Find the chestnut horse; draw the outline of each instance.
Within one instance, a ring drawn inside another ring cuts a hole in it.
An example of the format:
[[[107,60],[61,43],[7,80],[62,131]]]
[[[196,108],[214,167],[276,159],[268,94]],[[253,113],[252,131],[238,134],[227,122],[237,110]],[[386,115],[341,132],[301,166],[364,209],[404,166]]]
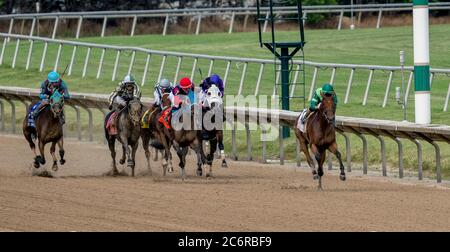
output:
[[[300,142],[301,151],[305,154],[308,163],[311,168],[314,180],[318,180],[318,189],[322,191],[322,185],[321,178],[324,174],[323,170],[323,166],[326,156],[326,151],[328,150],[336,156],[340,164],[340,178],[343,182],[346,179],[344,167],[341,157],[341,154],[338,150],[333,122],[335,118],[335,105],[333,99],[333,95],[326,95],[322,94],[322,101],[316,111],[310,115],[306,127],[306,133],[301,132],[296,126],[295,131],[296,136]],[[318,168],[317,172],[309,151],[308,147],[309,145],[318,164]],[[298,117],[297,122],[301,119]]]

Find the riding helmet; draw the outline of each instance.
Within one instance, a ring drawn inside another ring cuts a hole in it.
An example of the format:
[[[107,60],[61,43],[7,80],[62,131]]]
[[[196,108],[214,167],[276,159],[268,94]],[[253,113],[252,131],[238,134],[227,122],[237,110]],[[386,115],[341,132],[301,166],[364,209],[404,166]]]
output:
[[[215,74],[213,74],[210,78],[211,83],[218,85],[222,82],[222,81],[219,75]]]
[[[57,82],[59,82],[60,78],[59,74],[57,73],[58,72],[52,71],[48,74],[47,78],[48,82],[52,83]]]
[[[190,79],[186,77],[185,77],[181,79],[180,82],[180,86],[181,88],[186,90],[187,89],[188,89],[192,87],[192,83]]]
[[[170,81],[166,79],[162,79],[158,84],[159,87],[164,88],[168,88],[172,86],[171,82]]]
[[[334,89],[332,85],[328,83],[327,83],[323,85],[322,90],[324,94],[332,94],[334,91]]]
[[[126,75],[123,80],[123,83],[135,83],[135,78],[131,75]]]

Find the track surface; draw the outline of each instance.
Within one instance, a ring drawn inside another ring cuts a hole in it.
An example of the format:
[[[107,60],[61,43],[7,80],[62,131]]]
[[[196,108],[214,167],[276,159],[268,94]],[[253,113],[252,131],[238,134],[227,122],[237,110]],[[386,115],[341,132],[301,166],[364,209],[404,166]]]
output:
[[[113,177],[102,175],[109,171],[111,161],[105,145],[66,141],[67,165],[61,166],[55,178],[31,176],[32,154],[22,137],[0,135],[0,231],[221,231],[433,231],[437,230],[450,231],[450,190],[444,186],[405,182],[394,179],[363,177],[349,174],[347,182],[341,182],[335,174],[325,173],[323,192],[316,191],[316,184],[308,170],[246,162],[230,162],[229,169],[223,169],[215,162],[213,179],[195,177],[194,162],[191,156],[187,170],[188,178],[184,183],[178,177],[178,170],[162,178],[160,162],[153,163],[153,177],[149,176],[145,168],[145,159],[141,147],[138,153],[138,175],[134,178],[125,176]],[[47,167],[52,158],[47,154]]]

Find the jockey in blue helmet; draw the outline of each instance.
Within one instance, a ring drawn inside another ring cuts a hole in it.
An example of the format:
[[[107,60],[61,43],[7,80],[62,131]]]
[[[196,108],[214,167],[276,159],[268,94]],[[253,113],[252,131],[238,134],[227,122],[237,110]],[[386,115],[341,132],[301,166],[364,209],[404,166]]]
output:
[[[47,79],[41,83],[40,90],[39,101],[30,109],[30,113],[28,117],[28,126],[35,127],[35,120],[40,112],[45,106],[49,104],[49,99],[56,90],[62,94],[63,94],[65,100],[70,99],[70,96],[67,85],[60,77],[58,73],[54,71],[50,71],[47,76]],[[61,124],[65,123],[64,111],[60,118]]]

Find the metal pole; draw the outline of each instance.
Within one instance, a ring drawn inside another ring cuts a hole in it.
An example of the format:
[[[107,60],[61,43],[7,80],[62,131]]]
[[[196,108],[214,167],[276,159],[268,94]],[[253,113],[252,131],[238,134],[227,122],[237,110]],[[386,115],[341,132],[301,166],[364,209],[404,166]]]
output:
[[[136,24],[137,22],[137,16],[136,14],[133,18],[132,29],[131,27],[131,32],[130,36],[134,36]]]
[[[20,39],[17,39],[16,42],[16,46],[13,58],[12,64],[12,68],[15,68],[17,56],[18,54],[20,43]]]
[[[112,77],[112,81],[115,81],[117,73],[119,63],[120,55],[120,50],[117,50],[116,58],[114,67]]]
[[[105,48],[102,49],[102,53],[101,55],[98,69],[96,79],[99,79],[102,69],[104,60],[104,57],[106,50]]]
[[[88,64],[91,51],[91,47],[88,47],[87,53],[85,58],[84,69],[83,67],[82,77],[84,78],[86,75]]]
[[[334,67],[332,71],[331,77],[330,80],[330,84],[333,85],[334,83],[335,75],[336,71],[336,67]]]
[[[169,14],[166,14],[166,16],[163,29],[163,34],[161,35],[165,36],[167,32],[167,30],[169,19]]]
[[[290,110],[289,92],[290,78],[289,73],[290,75],[289,66],[289,59],[290,61],[291,57],[289,54],[289,48],[285,47],[281,47],[281,55],[280,59],[281,63],[281,89],[282,109],[285,110]],[[289,127],[284,126],[283,129],[283,137],[287,139],[290,135],[290,131]]]
[[[178,61],[176,70],[174,80],[174,81],[172,82],[177,83],[178,78],[180,69],[181,69],[181,66],[183,57],[179,56],[181,57],[178,57]]]
[[[318,71],[318,67],[315,67],[312,79],[310,91],[309,98],[309,100],[311,100],[315,89],[315,85],[317,77]]]
[[[259,93],[260,85],[262,77],[264,70],[265,64],[263,63],[261,63],[260,70],[258,76],[257,82],[256,84],[255,95],[256,97]]]
[[[247,123],[245,123],[246,136],[247,144],[247,159],[248,161],[252,161],[252,149],[251,142],[250,131],[249,124]]]
[[[362,104],[364,107],[367,103],[368,95],[369,91],[373,76],[374,72],[374,71],[372,68],[370,71],[368,80],[366,89],[364,97],[363,104]]]
[[[8,34],[12,34],[13,27],[14,25],[14,18],[11,18],[9,27],[8,32]],[[10,38],[8,38],[8,42],[10,42]]]
[[[128,71],[128,75],[130,75],[132,71],[132,70],[135,60],[136,50],[135,52],[133,49],[131,58]]]
[[[376,28],[379,29],[380,28],[381,20],[382,13],[382,9],[380,9],[379,12],[377,22]]]
[[[240,84],[239,88],[238,95],[241,95],[242,93],[245,77],[247,69],[248,63],[249,62],[245,62],[244,65],[243,70],[241,76]]]
[[[44,46],[41,60],[40,69],[39,71],[42,72],[44,68],[45,59],[48,45],[48,42],[45,42]]]
[[[107,24],[107,16],[104,16],[102,28],[101,35],[101,37],[104,37]]]
[[[200,33],[200,29],[201,25],[202,14],[200,13],[198,16],[198,20],[197,24],[196,31],[195,35],[198,35]]]
[[[232,138],[232,155],[234,160],[238,160],[237,154],[236,137],[236,131],[237,129],[236,122],[233,121]]]
[[[447,94],[445,101],[444,107],[443,111],[446,112],[448,110],[448,106],[450,97],[450,82],[449,84]]]
[[[0,98],[0,105],[1,121],[1,125],[0,127],[1,131],[5,131],[5,121],[6,117],[5,119],[4,104],[3,102]]]
[[[2,50],[0,56],[0,65],[4,64],[3,63],[3,60],[6,47],[7,44],[9,40],[10,39],[5,37],[4,40],[4,42],[2,46]]]
[[[60,58],[62,47],[63,45],[60,43],[58,47],[57,55],[55,60],[54,71],[58,71],[57,70]]]
[[[356,69],[352,68],[349,79],[347,88],[345,96],[344,104],[347,104],[348,102],[350,92],[352,84],[354,74],[355,70]]]
[[[52,35],[52,39],[55,39],[57,31],[57,30],[59,19],[58,15],[55,19],[54,27]]]
[[[284,158],[285,160],[284,153],[284,141],[283,132],[283,128],[281,125],[279,128],[279,149],[280,165],[284,165]]]
[[[80,16],[79,18],[76,34],[76,39],[79,39],[79,37],[81,29],[83,18],[83,16]]]
[[[164,55],[161,63],[159,74],[157,79],[158,83],[161,79],[163,75],[165,64],[167,56],[168,55]]]
[[[146,80],[147,73],[150,62],[151,56],[151,54],[147,54],[146,61],[145,65],[142,79],[141,86],[144,86],[144,84]]]
[[[32,53],[34,41],[32,40],[30,40],[30,44],[28,53],[26,66],[26,70],[28,70],[30,65]]]
[[[260,126],[262,131],[262,138],[263,138],[261,143],[262,145],[262,163],[267,163],[267,144],[266,137],[267,131],[265,125],[261,124]]]
[[[395,72],[391,71],[390,72],[386,88],[385,93],[385,94],[382,106],[384,108],[386,106],[388,98],[389,92],[393,77],[393,73]]]
[[[211,58],[208,72],[208,76],[211,76],[213,68],[214,63],[214,59],[212,59]]]
[[[195,72],[197,68],[198,58],[195,58],[194,61],[192,70],[191,74],[191,78],[189,78],[193,81],[194,81],[195,73]]]
[[[77,48],[76,44],[73,49],[71,59],[69,64],[68,75],[70,76],[72,73],[73,66],[74,62],[77,49]]]
[[[344,11],[342,10],[341,10],[339,19],[338,28],[336,29],[341,30],[342,23]]]
[[[232,16],[230,22],[229,30],[228,33],[231,34],[233,30],[233,28],[235,17],[235,12],[232,12]]]
[[[29,36],[33,36],[34,31],[36,23],[36,18],[37,17],[33,18],[32,23],[30,30]]]
[[[224,76],[224,78],[223,82],[224,86],[226,86],[228,78],[228,76],[231,64],[231,61],[228,61],[227,64]]]
[[[16,115],[15,110],[16,112],[15,105],[11,100],[7,99],[6,101],[10,104],[11,108],[11,117],[12,115],[11,121],[12,133],[15,134],[16,132]]]

